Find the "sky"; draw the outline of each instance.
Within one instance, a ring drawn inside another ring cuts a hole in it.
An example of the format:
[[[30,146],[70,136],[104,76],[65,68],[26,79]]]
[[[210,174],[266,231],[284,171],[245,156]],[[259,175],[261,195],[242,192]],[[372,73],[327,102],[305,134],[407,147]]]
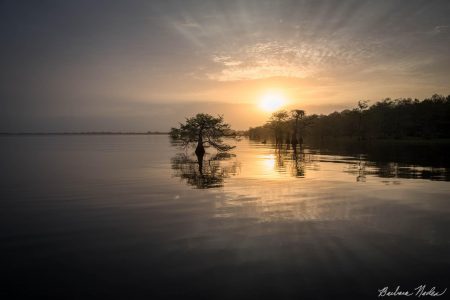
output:
[[[271,109],[262,110],[262,102],[271,97],[283,104],[280,108],[289,109],[298,108],[310,113],[326,113],[354,107],[358,100],[369,100],[373,103],[384,98],[412,97],[421,99],[436,94],[450,95],[450,1],[383,0],[373,1],[352,0],[320,1],[234,0],[222,1],[82,1],[0,1],[0,132],[75,131],[166,131],[188,117],[200,112],[220,114],[237,130],[263,124],[270,115]]]

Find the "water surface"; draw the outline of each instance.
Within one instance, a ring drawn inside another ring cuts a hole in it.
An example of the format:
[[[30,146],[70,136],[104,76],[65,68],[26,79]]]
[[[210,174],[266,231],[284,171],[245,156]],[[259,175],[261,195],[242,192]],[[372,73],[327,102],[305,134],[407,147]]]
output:
[[[0,228],[2,279],[0,292],[8,298],[43,295],[52,298],[76,299],[97,298],[137,299],[194,297],[202,299],[332,299],[375,299],[383,286],[413,288],[422,284],[444,288],[448,286],[450,275],[450,186],[446,152],[441,149],[436,153],[425,147],[407,150],[389,146],[389,150],[374,147],[353,149],[308,145],[296,153],[291,150],[276,151],[271,145],[242,139],[231,156],[206,155],[201,174],[194,156],[171,145],[168,136],[17,136],[1,137],[1,175]]]

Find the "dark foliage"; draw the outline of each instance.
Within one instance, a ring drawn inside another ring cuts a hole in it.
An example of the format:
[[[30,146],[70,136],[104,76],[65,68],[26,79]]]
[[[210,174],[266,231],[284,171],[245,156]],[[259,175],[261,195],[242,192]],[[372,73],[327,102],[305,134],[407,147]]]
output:
[[[332,113],[328,115],[303,115],[293,110],[291,119],[278,121],[274,127],[273,117],[266,125],[248,129],[249,137],[263,140],[273,138],[277,140],[284,139],[287,145],[290,141],[289,137],[294,135],[299,139],[306,137],[318,138],[322,139],[331,137],[336,138],[345,137],[359,139],[401,139],[408,138],[435,139],[450,138],[450,95],[446,97],[437,94],[423,100],[407,98],[393,100],[388,98],[369,106],[367,101],[360,101],[355,109]]]
[[[222,116],[215,117],[208,114],[199,113],[195,117],[187,118],[185,123],[180,123],[179,128],[172,128],[170,132],[172,139],[181,142],[183,146],[197,145],[197,152],[200,151],[204,153],[204,147],[212,146],[219,151],[224,152],[233,149],[234,147],[223,143],[223,137],[235,137],[235,133],[231,130],[229,125],[225,123]]]

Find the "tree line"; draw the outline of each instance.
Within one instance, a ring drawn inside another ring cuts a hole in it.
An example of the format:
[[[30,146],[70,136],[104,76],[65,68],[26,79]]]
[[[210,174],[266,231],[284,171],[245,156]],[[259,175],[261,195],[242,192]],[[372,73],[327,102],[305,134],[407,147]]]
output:
[[[359,101],[355,108],[331,113],[327,115],[307,115],[303,110],[297,109],[290,111],[283,110],[274,112],[266,124],[247,130],[250,138],[263,140],[273,140],[277,145],[286,144],[295,146],[302,143],[304,138],[308,137],[321,139],[346,137],[357,140],[378,139],[404,139],[408,138],[435,139],[450,138],[450,94],[446,97],[436,94],[428,98],[422,100],[407,98],[393,99],[389,98],[379,101],[369,106],[369,101]]]

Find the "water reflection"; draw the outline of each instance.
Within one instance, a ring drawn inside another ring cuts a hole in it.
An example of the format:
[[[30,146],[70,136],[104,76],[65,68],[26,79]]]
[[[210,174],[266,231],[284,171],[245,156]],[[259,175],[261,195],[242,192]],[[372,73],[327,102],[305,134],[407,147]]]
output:
[[[238,165],[237,161],[229,161],[236,156],[230,153],[217,153],[212,155],[207,153],[207,154],[199,156],[194,154],[190,155],[186,153],[179,153],[171,159],[171,166],[174,171],[174,176],[182,179],[188,184],[200,189],[214,188],[223,186],[224,179],[236,174]]]
[[[442,168],[419,166],[414,165],[402,164],[395,162],[386,163],[365,161],[360,159],[357,163],[353,162],[349,162],[347,172],[356,176],[356,181],[361,182],[365,182],[368,176],[373,176],[381,178],[387,178],[393,180],[402,178],[403,179],[422,179],[444,181],[450,181],[449,174],[447,168]]]
[[[289,174],[293,177],[302,178],[305,176],[305,171],[307,166],[311,167],[314,163],[313,156],[302,149],[299,150],[295,149],[295,151],[276,148],[273,150],[273,154],[262,156],[259,157],[262,159],[264,165],[268,171],[276,172],[280,174]]]
[[[301,178],[305,177],[305,172],[307,167],[313,167],[314,163],[314,156],[310,153],[305,152],[303,148],[299,149],[295,149],[291,151],[287,150],[276,150],[279,163],[278,162],[278,166],[284,166],[277,171],[288,171],[290,175],[294,177]]]
[[[29,292],[43,291],[51,285],[67,290],[79,285],[74,298],[83,298],[94,293],[102,298],[138,298],[149,293],[147,298],[189,298],[259,299],[268,298],[311,299],[368,299],[376,297],[376,290],[385,285],[416,285],[423,282],[445,287],[449,277],[449,238],[450,218],[449,186],[445,159],[433,152],[421,151],[421,160],[414,160],[408,149],[387,151],[399,156],[373,154],[370,149],[343,151],[310,144],[296,153],[292,150],[275,151],[271,145],[245,139],[238,143],[233,155],[206,155],[200,160],[191,151],[176,154],[179,150],[170,146],[167,136],[51,137],[5,138],[0,151],[3,155],[2,202],[0,222],[5,271],[9,275],[6,284],[15,292],[26,286]],[[153,283],[151,292],[143,279]]]
[[[428,161],[423,157],[418,163],[411,163],[411,157],[417,157],[420,150],[423,155],[426,155],[422,148],[400,146],[400,151],[390,144],[385,156],[382,155],[382,146],[368,148],[360,144],[346,148],[311,144],[297,149],[276,148],[275,145],[256,143],[248,140],[237,143],[236,154],[225,153],[207,154],[203,157],[197,157],[193,154],[183,153],[178,153],[171,161],[174,176],[182,178],[186,183],[200,189],[222,187],[224,186],[224,179],[237,175],[241,178],[285,179],[300,180],[304,179],[337,180],[349,182],[366,183],[381,177],[384,184],[401,184],[401,179],[419,179],[443,181],[450,181],[449,169],[445,165],[441,165],[439,156],[433,154]],[[391,154],[397,152],[397,157]],[[399,153],[405,154],[402,157]]]

